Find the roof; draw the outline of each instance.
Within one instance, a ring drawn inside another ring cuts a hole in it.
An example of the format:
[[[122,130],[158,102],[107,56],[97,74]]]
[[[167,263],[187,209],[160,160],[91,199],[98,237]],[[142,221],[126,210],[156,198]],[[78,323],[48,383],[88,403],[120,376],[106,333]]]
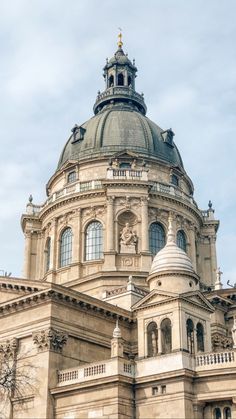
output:
[[[79,161],[104,156],[112,156],[116,153],[124,150],[124,148],[131,150],[137,153],[142,157],[153,157],[175,166],[183,167],[183,163],[179,152],[173,141],[172,144],[165,141],[165,131],[135,108],[133,104],[119,103],[109,104],[93,117],[80,126],[76,126],[73,133],[70,137],[65,146],[60,157],[58,165],[58,170],[67,161],[72,159]]]

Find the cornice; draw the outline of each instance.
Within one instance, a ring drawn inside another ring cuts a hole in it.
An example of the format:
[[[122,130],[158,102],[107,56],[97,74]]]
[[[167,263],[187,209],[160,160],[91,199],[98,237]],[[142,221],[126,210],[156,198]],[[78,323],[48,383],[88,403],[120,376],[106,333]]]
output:
[[[78,192],[77,196],[73,194],[74,195],[67,196],[65,197],[57,200],[50,204],[41,211],[39,215],[39,219],[41,220],[49,214],[55,210],[73,202],[79,201],[84,199],[84,198],[88,199],[89,198],[97,197],[106,196],[105,191],[106,190],[89,190],[91,191],[83,192],[84,193]]]
[[[5,303],[0,304],[0,316],[9,315],[16,312],[47,302],[60,302],[75,308],[95,312],[103,316],[112,318],[129,323],[134,323],[133,313],[129,311],[99,300],[77,291],[66,289],[60,285],[51,284],[48,288],[32,294],[14,299]]]
[[[150,195],[150,197],[154,196],[158,196],[160,198],[165,201],[177,204],[186,209],[195,216],[197,217],[200,222],[201,225],[203,225],[203,218],[199,209],[187,203],[187,201],[186,201],[181,198],[178,199],[178,198],[168,195],[163,194],[159,192],[151,192]]]

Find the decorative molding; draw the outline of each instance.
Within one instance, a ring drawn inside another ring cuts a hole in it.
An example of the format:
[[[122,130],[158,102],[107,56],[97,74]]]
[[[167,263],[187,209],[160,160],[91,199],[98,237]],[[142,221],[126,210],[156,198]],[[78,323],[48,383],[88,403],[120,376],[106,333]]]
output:
[[[118,307],[112,307],[111,304],[101,301],[87,295],[76,292],[71,292],[70,290],[66,290],[63,294],[61,290],[58,290],[55,284],[49,288],[45,290],[40,290],[39,292],[19,298],[13,302],[7,302],[0,307],[0,317],[9,315],[14,312],[28,309],[41,304],[54,301],[76,308],[88,311],[97,312],[103,317],[105,316],[117,318],[117,315],[121,319],[128,323],[132,323],[136,322],[136,320],[131,312],[122,308]]]
[[[83,218],[89,218],[87,217],[97,218],[97,216],[100,216],[104,214],[105,212],[105,206],[91,206],[91,207],[83,209],[83,213],[82,214]]]
[[[232,337],[227,337],[218,333],[214,333],[211,338],[212,342],[212,348],[214,352],[217,352],[223,350],[228,349],[233,347],[233,341]]]
[[[13,359],[15,358],[18,348],[18,340],[17,338],[14,338],[7,340],[4,342],[0,343],[0,356],[3,358],[8,360]]]
[[[67,343],[68,337],[69,336],[65,333],[52,328],[47,329],[34,332],[32,334],[34,344],[37,346],[38,352],[42,352],[50,350],[60,353],[62,352],[63,346]]]

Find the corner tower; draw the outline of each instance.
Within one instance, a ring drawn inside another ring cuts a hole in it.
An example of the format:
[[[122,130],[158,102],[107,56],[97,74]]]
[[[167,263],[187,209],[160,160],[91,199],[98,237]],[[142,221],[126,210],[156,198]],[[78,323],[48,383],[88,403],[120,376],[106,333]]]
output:
[[[193,267],[200,279],[200,288],[205,289],[214,287],[215,280],[216,260],[215,242],[218,221],[214,220],[214,212],[211,207],[206,211],[200,211],[193,197],[193,184],[185,171],[181,157],[174,141],[174,132],[170,129],[162,129],[145,115],[147,110],[143,95],[135,91],[136,66],[123,51],[123,44],[119,36],[118,49],[104,67],[105,91],[98,93],[93,110],[95,115],[84,123],[75,125],[59,159],[58,167],[46,186],[47,198],[43,205],[35,205],[31,198],[27,206],[27,211],[22,217],[22,226],[25,236],[25,255],[24,274],[26,278],[61,284],[102,299],[113,302],[113,297],[125,293],[129,276],[132,276],[132,287],[141,295],[149,290],[147,279],[151,266],[153,257],[164,247],[166,240],[169,214],[173,214],[173,228],[177,243],[190,259]]]

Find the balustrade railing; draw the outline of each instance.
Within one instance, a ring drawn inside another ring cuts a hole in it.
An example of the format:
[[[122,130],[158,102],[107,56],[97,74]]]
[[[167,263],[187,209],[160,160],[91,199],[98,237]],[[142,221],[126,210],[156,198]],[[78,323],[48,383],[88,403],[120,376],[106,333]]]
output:
[[[235,360],[235,352],[233,351],[228,351],[226,352],[206,353],[201,354],[196,356],[196,367],[200,367],[205,366],[211,367],[215,365],[233,363]]]
[[[129,361],[125,361],[121,359],[116,358],[112,358],[102,363],[92,364],[88,364],[84,367],[65,370],[58,371],[58,385],[60,386],[87,381],[98,378],[101,376],[105,377],[112,376],[119,374],[127,376],[132,376],[133,372],[131,363]]]

